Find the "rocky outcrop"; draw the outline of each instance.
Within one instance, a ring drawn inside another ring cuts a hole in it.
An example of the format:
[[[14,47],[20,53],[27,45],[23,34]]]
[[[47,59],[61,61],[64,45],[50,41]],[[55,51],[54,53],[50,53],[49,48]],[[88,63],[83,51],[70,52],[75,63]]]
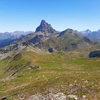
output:
[[[92,43],[92,42],[89,38],[85,37],[84,36],[83,40],[88,43]]]
[[[98,51],[94,51],[90,52],[89,57],[89,58],[100,57],[100,50]]]
[[[5,96],[0,99],[2,100],[7,100],[7,96]]]
[[[64,93],[60,92],[56,93],[57,94],[50,93],[45,96],[41,95],[43,94],[38,93],[29,97],[27,100],[78,100],[80,99],[76,96],[78,95],[70,95],[66,96]],[[84,100],[86,99],[82,99],[80,100]]]
[[[26,100],[46,100],[45,97],[40,94],[36,94],[34,95],[33,95]]]
[[[35,32],[39,32],[48,33],[56,33],[56,30],[52,28],[53,27],[44,20],[42,20],[40,25],[37,27]]]
[[[66,100],[66,95],[64,93],[60,93],[60,92],[56,94],[49,93],[46,97],[42,96],[44,95],[38,94],[33,95],[27,99],[28,100]]]
[[[58,93],[56,94],[51,94],[50,98],[47,100],[66,100],[66,95],[63,93]]]
[[[43,35],[36,35],[36,36],[27,42],[32,43],[34,44],[42,42],[44,38]]]
[[[49,48],[48,50],[51,54],[52,53],[54,52],[53,48]]]
[[[78,100],[78,97],[75,95],[68,95],[68,99],[70,100],[70,99],[74,100]]]

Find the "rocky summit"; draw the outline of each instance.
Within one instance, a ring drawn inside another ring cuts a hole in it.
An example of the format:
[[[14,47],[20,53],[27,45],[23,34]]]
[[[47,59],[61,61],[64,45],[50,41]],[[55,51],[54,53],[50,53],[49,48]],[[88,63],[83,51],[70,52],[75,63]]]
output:
[[[44,20],[42,20],[39,26],[36,28],[36,32],[51,33],[56,33],[57,31],[55,29],[54,30],[50,24],[49,24]]]

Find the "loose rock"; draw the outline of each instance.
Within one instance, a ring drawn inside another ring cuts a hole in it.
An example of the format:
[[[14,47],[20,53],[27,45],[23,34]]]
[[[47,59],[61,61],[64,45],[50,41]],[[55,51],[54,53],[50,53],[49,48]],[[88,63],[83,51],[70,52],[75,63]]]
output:
[[[78,100],[78,97],[75,95],[68,95],[69,100],[70,99],[73,99]]]
[[[46,100],[45,97],[40,94],[36,94],[34,95],[33,95],[29,98],[26,100]]]

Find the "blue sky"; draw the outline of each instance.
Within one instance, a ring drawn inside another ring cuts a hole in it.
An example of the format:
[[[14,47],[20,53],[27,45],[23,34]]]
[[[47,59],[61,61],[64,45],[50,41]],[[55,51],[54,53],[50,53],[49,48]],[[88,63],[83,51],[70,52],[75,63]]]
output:
[[[77,30],[86,30],[84,29],[96,30],[100,29],[100,0],[0,0],[0,32],[21,30],[28,31],[35,31],[36,27],[39,25],[41,20],[43,19],[45,20],[52,25],[55,29],[60,31],[65,29],[70,28]]]

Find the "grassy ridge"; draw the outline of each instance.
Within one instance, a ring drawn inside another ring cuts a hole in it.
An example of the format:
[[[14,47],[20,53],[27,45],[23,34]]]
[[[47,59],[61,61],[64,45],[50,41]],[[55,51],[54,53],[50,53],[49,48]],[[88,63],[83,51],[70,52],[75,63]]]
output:
[[[47,94],[51,92],[55,92],[60,91],[64,92],[66,95],[70,94],[74,94],[81,98],[84,95],[91,100],[96,98],[98,100],[100,99],[100,75],[100,59],[98,58],[91,59],[87,58],[83,58],[82,53],[80,52],[74,52],[62,53],[62,52],[50,54],[40,54],[32,52],[24,52],[20,54],[17,54],[19,55],[13,57],[11,62],[6,66],[6,64],[9,62],[9,58],[6,59],[2,61],[0,61],[0,96],[9,96],[9,98],[16,98],[18,99],[21,95],[25,95],[27,97],[33,94],[40,93],[44,94],[43,95]],[[29,62],[31,62],[36,66],[41,66],[41,68],[39,69],[28,69],[27,65],[28,67]],[[20,67],[17,68],[18,71],[15,76],[11,76],[14,71],[16,71],[15,65]],[[8,72],[4,74],[5,70],[6,70],[9,69],[9,71]],[[11,77],[8,77],[8,79],[5,77],[9,76],[10,76]],[[12,66],[12,68],[10,69],[8,68]],[[24,65],[22,66],[21,66],[18,65]]]

